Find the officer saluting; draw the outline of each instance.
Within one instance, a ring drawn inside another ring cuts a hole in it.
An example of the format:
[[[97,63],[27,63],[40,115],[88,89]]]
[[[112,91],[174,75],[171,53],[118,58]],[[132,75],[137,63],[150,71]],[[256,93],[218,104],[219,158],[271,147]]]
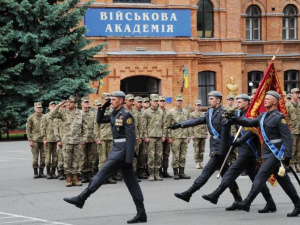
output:
[[[280,166],[280,159],[287,167],[289,165],[292,154],[292,137],[284,115],[277,110],[278,103],[280,99],[280,95],[274,91],[268,91],[264,101],[264,105],[267,110],[267,113],[263,113],[255,119],[251,119],[240,117],[232,117],[231,120],[235,123],[247,127],[260,127],[264,141],[263,146],[263,152],[262,157],[265,161],[260,168],[253,182],[252,188],[244,201],[237,203],[244,211],[249,211],[251,204],[257,195],[262,189],[265,183],[273,172],[282,188],[290,198],[294,204],[295,208],[292,213],[287,214],[288,217],[297,217],[300,213],[300,199],[295,188],[287,174],[281,177],[278,173]],[[230,119],[226,124],[230,124]]]
[[[208,180],[215,171],[219,169],[228,151],[229,141],[230,127],[221,126],[222,115],[225,111],[222,107],[221,103],[222,99],[222,93],[218,91],[213,91],[208,94],[208,101],[211,108],[210,108],[205,117],[200,117],[193,119],[174,124],[171,129],[185,128],[195,126],[201,124],[207,124],[210,135],[211,133],[210,144],[210,158],[203,170],[201,175],[195,180],[193,185],[186,191],[181,193],[175,193],[176,197],[188,202],[193,193],[200,189]],[[232,182],[229,186],[230,190],[233,195],[236,202],[241,201],[240,193],[236,182]],[[225,210],[234,210],[239,209],[233,205]],[[227,169],[227,166],[222,174],[223,175]]]
[[[123,106],[125,99],[125,94],[121,91],[116,91],[111,94],[111,99],[104,104],[101,110],[98,110],[97,117],[97,123],[111,123],[113,139],[113,147],[108,159],[108,160],[90,182],[88,187],[79,195],[76,197],[68,198],[64,198],[65,201],[78,207],[78,208],[82,208],[86,199],[100,187],[107,179],[111,177],[120,170],[122,171],[123,178],[135,203],[137,211],[137,215],[126,223],[130,223],[147,222],[147,218],[143,202],[143,195],[140,187],[137,181],[133,167],[133,160],[135,147],[136,137],[134,121],[133,117]],[[105,109],[110,106],[112,104],[113,112],[109,115],[104,116]]]

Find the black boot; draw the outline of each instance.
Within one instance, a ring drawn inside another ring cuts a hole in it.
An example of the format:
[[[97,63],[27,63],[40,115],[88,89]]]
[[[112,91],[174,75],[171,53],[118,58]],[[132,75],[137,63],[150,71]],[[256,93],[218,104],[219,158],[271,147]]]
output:
[[[257,194],[252,191],[250,191],[248,195],[245,199],[244,201],[236,202],[234,203],[239,209],[249,212],[250,208],[250,206],[253,201],[257,195]]]
[[[89,181],[88,173],[84,172],[82,172],[82,176],[81,183],[88,183]]]
[[[300,213],[300,200],[299,196],[295,196],[297,197],[292,198],[293,204],[294,202],[295,207],[293,211],[293,212],[287,214],[287,217],[295,217],[299,215]]]
[[[47,167],[47,174],[46,178],[48,179],[52,179],[51,172],[50,171],[50,167]]]
[[[179,178],[182,179],[190,179],[191,177],[185,174],[184,171],[185,168],[184,167],[180,167],[179,170]]]
[[[203,195],[202,198],[208,201],[209,201],[214,204],[217,204],[218,200],[218,199],[223,192],[225,191],[226,187],[220,185],[215,191],[210,194],[206,195]]]
[[[136,204],[137,213],[135,217],[130,220],[127,221],[128,224],[143,222],[147,222],[147,217],[144,206],[143,202],[141,202],[135,201],[135,206]]]
[[[64,170],[60,170],[59,172],[58,170],[59,176],[59,180],[64,180],[65,179]]]
[[[58,176],[56,174],[56,167],[52,167],[51,174],[52,178],[54,179],[58,179]]]
[[[63,199],[65,201],[69,203],[74,205],[79,208],[83,208],[84,204],[86,200],[92,193],[87,187],[81,194],[76,197],[67,198],[67,197]]]
[[[38,171],[38,169],[36,168],[34,168],[34,179],[39,178]]]
[[[167,171],[168,168],[166,167],[163,168],[162,177],[165,178],[172,178],[174,177],[170,175]]]
[[[267,203],[265,207],[263,209],[259,210],[258,209],[258,213],[263,213],[276,212],[277,210],[275,202],[274,202],[272,197],[268,189],[268,192],[264,193],[262,192],[263,195]]]
[[[40,168],[39,171],[39,177],[42,178],[46,178],[46,176],[43,172],[44,168]]]
[[[162,177],[163,177],[163,171],[162,167],[160,167],[159,172],[159,176]]]
[[[236,190],[231,190],[231,192],[234,197],[235,201],[231,206],[226,208],[226,211],[231,211],[240,210],[240,207],[235,203],[239,202],[243,201],[242,200],[239,190],[240,189],[234,189]]]
[[[173,168],[174,174],[174,180],[179,180],[178,168]]]
[[[192,195],[194,193],[198,190],[199,190],[201,186],[197,184],[194,183],[187,191],[180,193],[175,193],[174,195],[178,198],[183,200],[187,202],[189,202]]]

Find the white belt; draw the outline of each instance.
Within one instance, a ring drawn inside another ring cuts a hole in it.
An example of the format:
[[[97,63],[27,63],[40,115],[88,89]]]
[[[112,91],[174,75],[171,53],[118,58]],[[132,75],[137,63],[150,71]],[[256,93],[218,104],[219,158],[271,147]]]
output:
[[[274,144],[279,143],[283,142],[282,141],[282,139],[274,139],[269,141]]]
[[[122,138],[120,139],[114,139],[115,144],[116,143],[119,143],[126,142],[126,138]]]

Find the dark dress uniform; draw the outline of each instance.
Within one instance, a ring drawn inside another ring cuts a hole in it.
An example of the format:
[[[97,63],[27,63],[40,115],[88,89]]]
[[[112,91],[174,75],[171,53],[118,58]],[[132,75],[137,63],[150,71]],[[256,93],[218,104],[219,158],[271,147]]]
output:
[[[209,124],[209,112],[206,113],[205,117],[201,117],[189,120],[184,121],[180,123],[183,128],[186,128],[202,124],[207,124],[209,133],[211,134],[210,141],[210,158],[209,160],[203,169],[201,175],[194,181],[194,185],[188,190],[188,195],[186,192],[180,193],[175,193],[175,196],[184,200],[187,201],[195,191],[199,190],[208,180],[215,171],[220,169],[225,156],[229,148],[229,143],[230,127],[222,126],[221,124],[222,118],[222,114],[226,111],[220,106],[217,108],[213,109],[211,121],[213,127],[221,137],[221,141],[216,137]],[[235,201],[240,201],[242,200],[240,195],[238,186],[234,180],[229,186],[230,190],[234,197]],[[225,166],[224,170],[222,170],[222,177],[227,170],[229,166]],[[226,209],[228,210],[233,209],[230,207]],[[185,198],[183,197],[189,196],[189,198]]]
[[[263,146],[263,150],[262,159],[264,159],[264,162],[260,168],[253,182],[252,188],[244,202],[238,203],[243,210],[249,211],[250,205],[257,195],[265,186],[266,181],[267,181],[271,174],[274,174],[278,182],[287,195],[290,197],[295,206],[296,213],[293,212],[287,216],[297,216],[300,212],[300,200],[296,190],[289,177],[287,173],[282,177],[278,175],[278,173],[280,166],[280,161],[273,153],[268,146],[264,140]],[[283,144],[284,148],[285,146],[284,157],[290,159],[292,156],[292,141],[291,134],[284,115],[277,110],[272,110],[266,114],[265,118],[263,122],[263,126],[266,135],[270,141],[277,148],[275,149],[279,150]],[[254,119],[250,119],[241,117],[233,117],[232,119],[234,123],[247,127],[259,127],[264,114],[263,112],[260,116]]]
[[[240,134],[238,140],[232,145],[238,146],[238,157],[234,163],[230,167],[223,177],[220,185],[215,191],[208,195],[203,195],[203,198],[217,205],[218,198],[233,181],[245,170],[247,174],[251,180],[253,182],[256,175],[258,171],[257,167],[258,163],[256,159],[260,155],[259,146],[260,145],[258,136],[254,134],[251,130],[245,131],[243,130]],[[276,211],[276,206],[271,195],[269,190],[266,184],[262,184],[261,192],[267,203],[266,207],[264,209],[257,211],[260,213],[264,213]],[[240,111],[235,116],[245,117],[247,111],[247,110]],[[238,130],[240,126],[236,125],[236,130]]]
[[[97,123],[109,123],[111,124],[113,139],[113,147],[108,157],[108,160],[90,182],[89,185],[79,196],[71,198],[64,198],[65,201],[82,209],[86,199],[100,187],[106,180],[114,175],[120,170],[122,173],[124,181],[135,203],[137,211],[137,215],[126,223],[130,223],[147,222],[147,218],[143,202],[144,201],[142,192],[137,180],[133,167],[133,161],[135,149],[136,136],[134,120],[133,116],[122,106],[119,110],[115,110],[109,115],[104,116],[105,108],[109,106],[111,102],[103,104],[103,109],[98,110],[97,115]],[[118,91],[113,97],[126,97],[123,92]]]

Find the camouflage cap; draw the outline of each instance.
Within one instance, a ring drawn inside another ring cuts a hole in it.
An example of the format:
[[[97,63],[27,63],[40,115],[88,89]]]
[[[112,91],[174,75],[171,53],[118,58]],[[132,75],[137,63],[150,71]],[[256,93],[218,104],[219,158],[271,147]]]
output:
[[[228,94],[227,96],[227,100],[232,99],[234,99],[235,96],[232,94]]]
[[[130,100],[134,100],[134,98],[135,100],[134,95],[130,94],[127,94],[125,97],[125,99]]]
[[[41,107],[42,109],[42,103],[40,102],[35,102],[34,105],[34,107],[38,107],[37,108]]]
[[[236,99],[242,99],[246,100],[251,101],[251,98],[246,94],[241,94],[237,96]]]
[[[291,99],[291,94],[287,94],[286,97],[287,99]]]
[[[217,91],[212,91],[208,93],[208,96],[218,97],[222,97],[223,96],[221,92]]]
[[[165,96],[159,96],[159,101],[166,101],[166,100]]]
[[[293,88],[292,90],[291,88],[291,93],[300,92],[299,88]]]
[[[183,100],[183,96],[180,94],[179,94],[175,96],[175,100],[178,101],[182,100],[181,101]]]
[[[200,100],[195,100],[195,105],[202,105],[202,101]]]
[[[87,97],[82,97],[81,100],[81,102],[89,102],[89,98]]]
[[[265,94],[268,95],[270,95],[278,99],[279,100],[280,100],[280,96],[279,93],[278,93],[275,91],[269,91]]]
[[[154,101],[158,101],[159,99],[159,95],[157,94],[151,94],[150,97],[151,100]]]
[[[136,96],[135,99],[136,102],[142,102],[143,100],[141,96]]]
[[[116,97],[125,98],[125,93],[122,91],[115,91],[111,93],[110,96],[112,97]]]
[[[105,99],[106,100],[110,98],[110,93],[102,93],[102,99]]]
[[[97,100],[94,100],[94,105],[97,106],[101,106],[102,105],[100,100],[99,99],[95,99]]]
[[[53,104],[55,104],[56,106],[56,102],[55,101],[51,101],[49,104],[49,106]]]
[[[144,97],[143,100],[143,102],[149,102],[149,98],[148,97]]]
[[[255,88],[256,89],[252,89],[251,94],[254,95],[256,93],[257,89]]]
[[[71,96],[67,99],[72,102],[76,102],[76,98],[73,96]]]

